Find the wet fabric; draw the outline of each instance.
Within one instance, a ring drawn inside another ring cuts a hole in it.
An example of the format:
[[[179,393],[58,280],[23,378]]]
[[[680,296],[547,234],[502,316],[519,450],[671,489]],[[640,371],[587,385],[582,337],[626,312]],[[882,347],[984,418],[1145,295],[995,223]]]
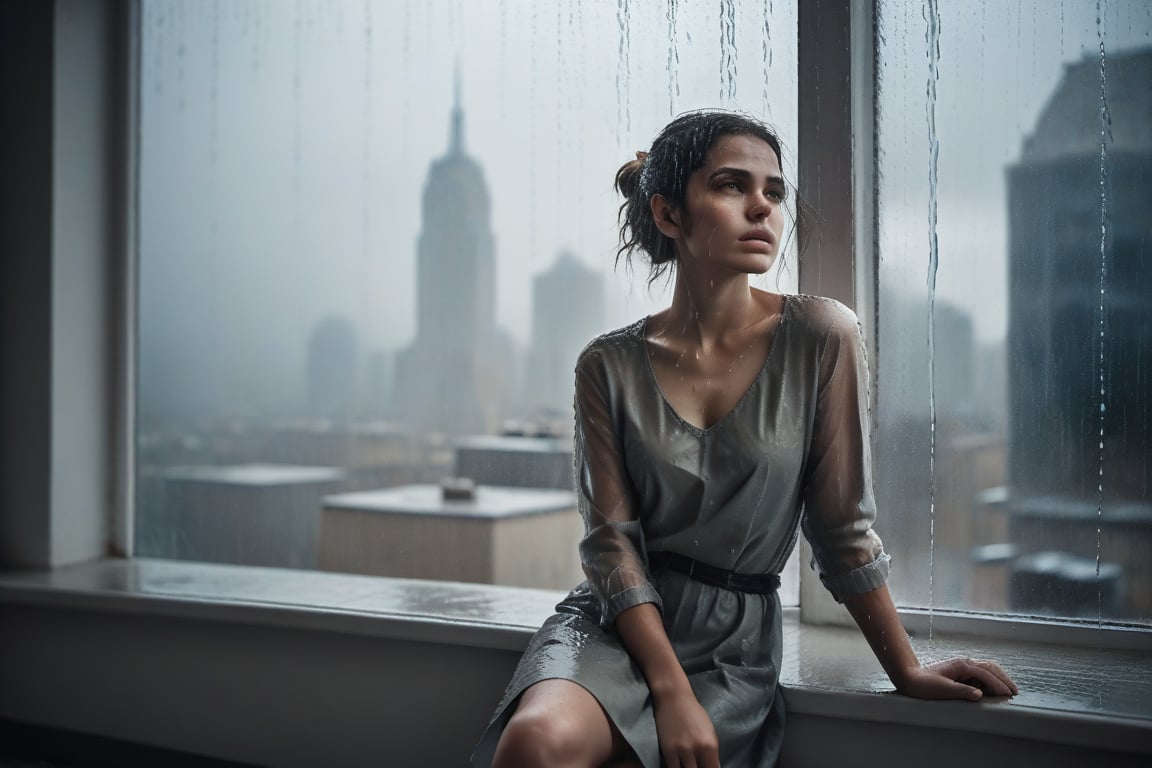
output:
[[[562,602],[533,638],[473,756],[473,766],[488,766],[500,734],[523,690],[540,680],[562,678],[580,684],[595,696],[647,768],[661,765],[647,685],[613,630],[616,615],[646,601],[660,607],[665,629],[696,694],[716,727],[725,768],[766,768],[776,763],[783,737],[784,709],[777,683],[781,657],[781,615],[778,594],[746,594],[700,583],[678,572],[649,573],[648,551],[671,551],[723,569],[746,573],[780,573],[802,528],[813,547],[813,565],[837,601],[877,588],[887,577],[889,560],[871,526],[875,517],[868,438],[867,364],[859,323],[851,311],[832,299],[787,295],[764,368],[732,411],[705,430],[684,421],[663,397],[648,356],[645,319],[591,341],[577,361],[575,450],[579,504],[587,532],[579,547],[586,577]]]

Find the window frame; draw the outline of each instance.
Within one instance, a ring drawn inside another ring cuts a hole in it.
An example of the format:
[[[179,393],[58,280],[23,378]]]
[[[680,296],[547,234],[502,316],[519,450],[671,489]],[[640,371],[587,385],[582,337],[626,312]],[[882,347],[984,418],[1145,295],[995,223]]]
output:
[[[799,267],[799,291],[831,296],[854,308],[862,320],[870,359],[876,361],[878,247],[875,67],[876,58],[875,1],[824,0],[798,4],[798,136],[797,157],[800,196],[820,213],[818,222],[801,223],[799,237],[805,256]],[[110,186],[117,191],[112,226],[122,234],[110,260],[110,345],[114,402],[108,467],[111,493],[108,556],[129,559],[134,558],[136,401],[137,392],[138,241],[141,5],[142,0],[131,0],[122,14],[115,15],[111,39],[118,80],[126,84],[117,95],[111,121],[124,146],[113,160]],[[944,633],[1099,647],[1152,650],[1152,631],[1142,627],[1040,619],[1023,616],[898,608],[905,627],[914,634],[927,633],[930,627]],[[799,620],[809,624],[854,625],[846,610],[833,602],[811,569],[800,567]],[[801,538],[801,562],[812,558],[807,543]],[[872,365],[872,406],[875,414],[876,370]]]

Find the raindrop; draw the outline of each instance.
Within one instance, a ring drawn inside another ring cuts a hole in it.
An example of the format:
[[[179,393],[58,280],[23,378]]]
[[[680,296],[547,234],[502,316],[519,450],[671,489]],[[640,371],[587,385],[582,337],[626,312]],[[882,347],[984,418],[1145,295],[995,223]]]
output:
[[[721,51],[721,87],[720,98],[723,103],[732,103],[735,99],[736,87],[737,55],[735,31],[735,0],[722,0],[720,13],[721,31],[720,43]]]
[[[1099,247],[1098,364],[1099,387],[1100,393],[1098,474],[1099,480],[1097,502],[1097,529],[1095,573],[1097,585],[1097,623],[1102,623],[1102,592],[1100,579],[1102,548],[1102,521],[1104,465],[1105,395],[1105,298],[1107,271],[1106,247],[1108,224],[1108,202],[1107,198],[1108,170],[1108,144],[1111,140],[1111,123],[1107,100],[1107,85],[1106,56],[1102,18],[1104,10],[1100,0],[1096,2],[1096,28],[1099,47],[1099,86],[1100,90],[1099,107],[1100,132],[1099,181],[1100,232]]]
[[[929,464],[929,561],[928,600],[929,616],[928,639],[933,637],[936,474],[935,472],[936,430],[935,381],[934,375],[935,359],[935,303],[936,279],[939,262],[937,219],[938,166],[939,146],[935,115],[940,53],[940,18],[936,0],[928,0],[925,10],[927,55],[929,71],[927,81],[927,124],[929,148],[929,204],[928,219],[929,241],[928,292],[928,380],[930,439]]]
[[[762,97],[764,113],[768,117],[771,113],[768,85],[769,81],[769,71],[772,65],[772,54],[770,20],[774,9],[772,0],[765,0],[763,12],[763,20],[762,54],[763,72],[761,77],[762,85]]]
[[[677,39],[677,21],[678,5],[677,0],[669,0],[667,13],[669,46],[667,59],[668,79],[669,116],[675,115],[680,94],[678,72],[680,60]]]
[[[630,127],[630,112],[628,95],[630,91],[630,40],[629,17],[629,0],[617,0],[617,23],[619,34],[617,71],[616,76],[617,118],[617,143],[621,146],[625,145],[631,132]]]

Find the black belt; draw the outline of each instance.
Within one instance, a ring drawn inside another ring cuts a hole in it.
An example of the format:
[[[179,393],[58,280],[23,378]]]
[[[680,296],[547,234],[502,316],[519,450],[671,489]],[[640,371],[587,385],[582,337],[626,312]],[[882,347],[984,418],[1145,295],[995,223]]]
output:
[[[706,584],[744,593],[763,594],[771,593],[780,587],[780,578],[778,574],[744,574],[708,565],[685,556],[666,551],[648,552],[649,567],[654,571],[667,569],[686,574],[690,578]]]

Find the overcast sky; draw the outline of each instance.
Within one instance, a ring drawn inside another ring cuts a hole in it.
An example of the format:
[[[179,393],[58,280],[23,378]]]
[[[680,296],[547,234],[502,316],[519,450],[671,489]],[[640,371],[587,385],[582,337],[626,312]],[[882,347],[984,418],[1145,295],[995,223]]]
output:
[[[530,281],[566,249],[607,277],[611,327],[662,306],[663,295],[649,296],[642,277],[612,272],[618,201],[609,187],[616,168],[682,109],[733,106],[765,117],[778,128],[788,149],[796,147],[795,3],[773,0],[733,3],[731,36],[722,2],[472,0],[244,2],[148,2],[144,3],[141,61],[141,323],[145,365],[206,355],[220,371],[241,360],[280,380],[301,375],[306,335],[326,314],[342,314],[354,322],[364,351],[401,347],[414,332],[415,258],[422,191],[430,162],[447,150],[455,62],[461,73],[467,151],[482,164],[490,191],[497,251],[499,320],[521,343],[529,343]],[[1094,2],[969,2],[942,5],[937,121],[940,150],[940,298],[972,310],[979,339],[992,342],[1004,334],[1004,172],[1059,79],[1063,63],[1099,53]],[[921,3],[882,2],[881,103],[883,257],[907,260],[909,292],[922,285],[927,263],[928,147],[925,96],[928,67]],[[1149,4],[1141,0],[1107,1],[1099,29],[1109,52],[1152,43]],[[795,268],[778,285],[794,288]],[[453,211],[434,212],[450,225]],[[784,172],[793,177],[791,151]]]

